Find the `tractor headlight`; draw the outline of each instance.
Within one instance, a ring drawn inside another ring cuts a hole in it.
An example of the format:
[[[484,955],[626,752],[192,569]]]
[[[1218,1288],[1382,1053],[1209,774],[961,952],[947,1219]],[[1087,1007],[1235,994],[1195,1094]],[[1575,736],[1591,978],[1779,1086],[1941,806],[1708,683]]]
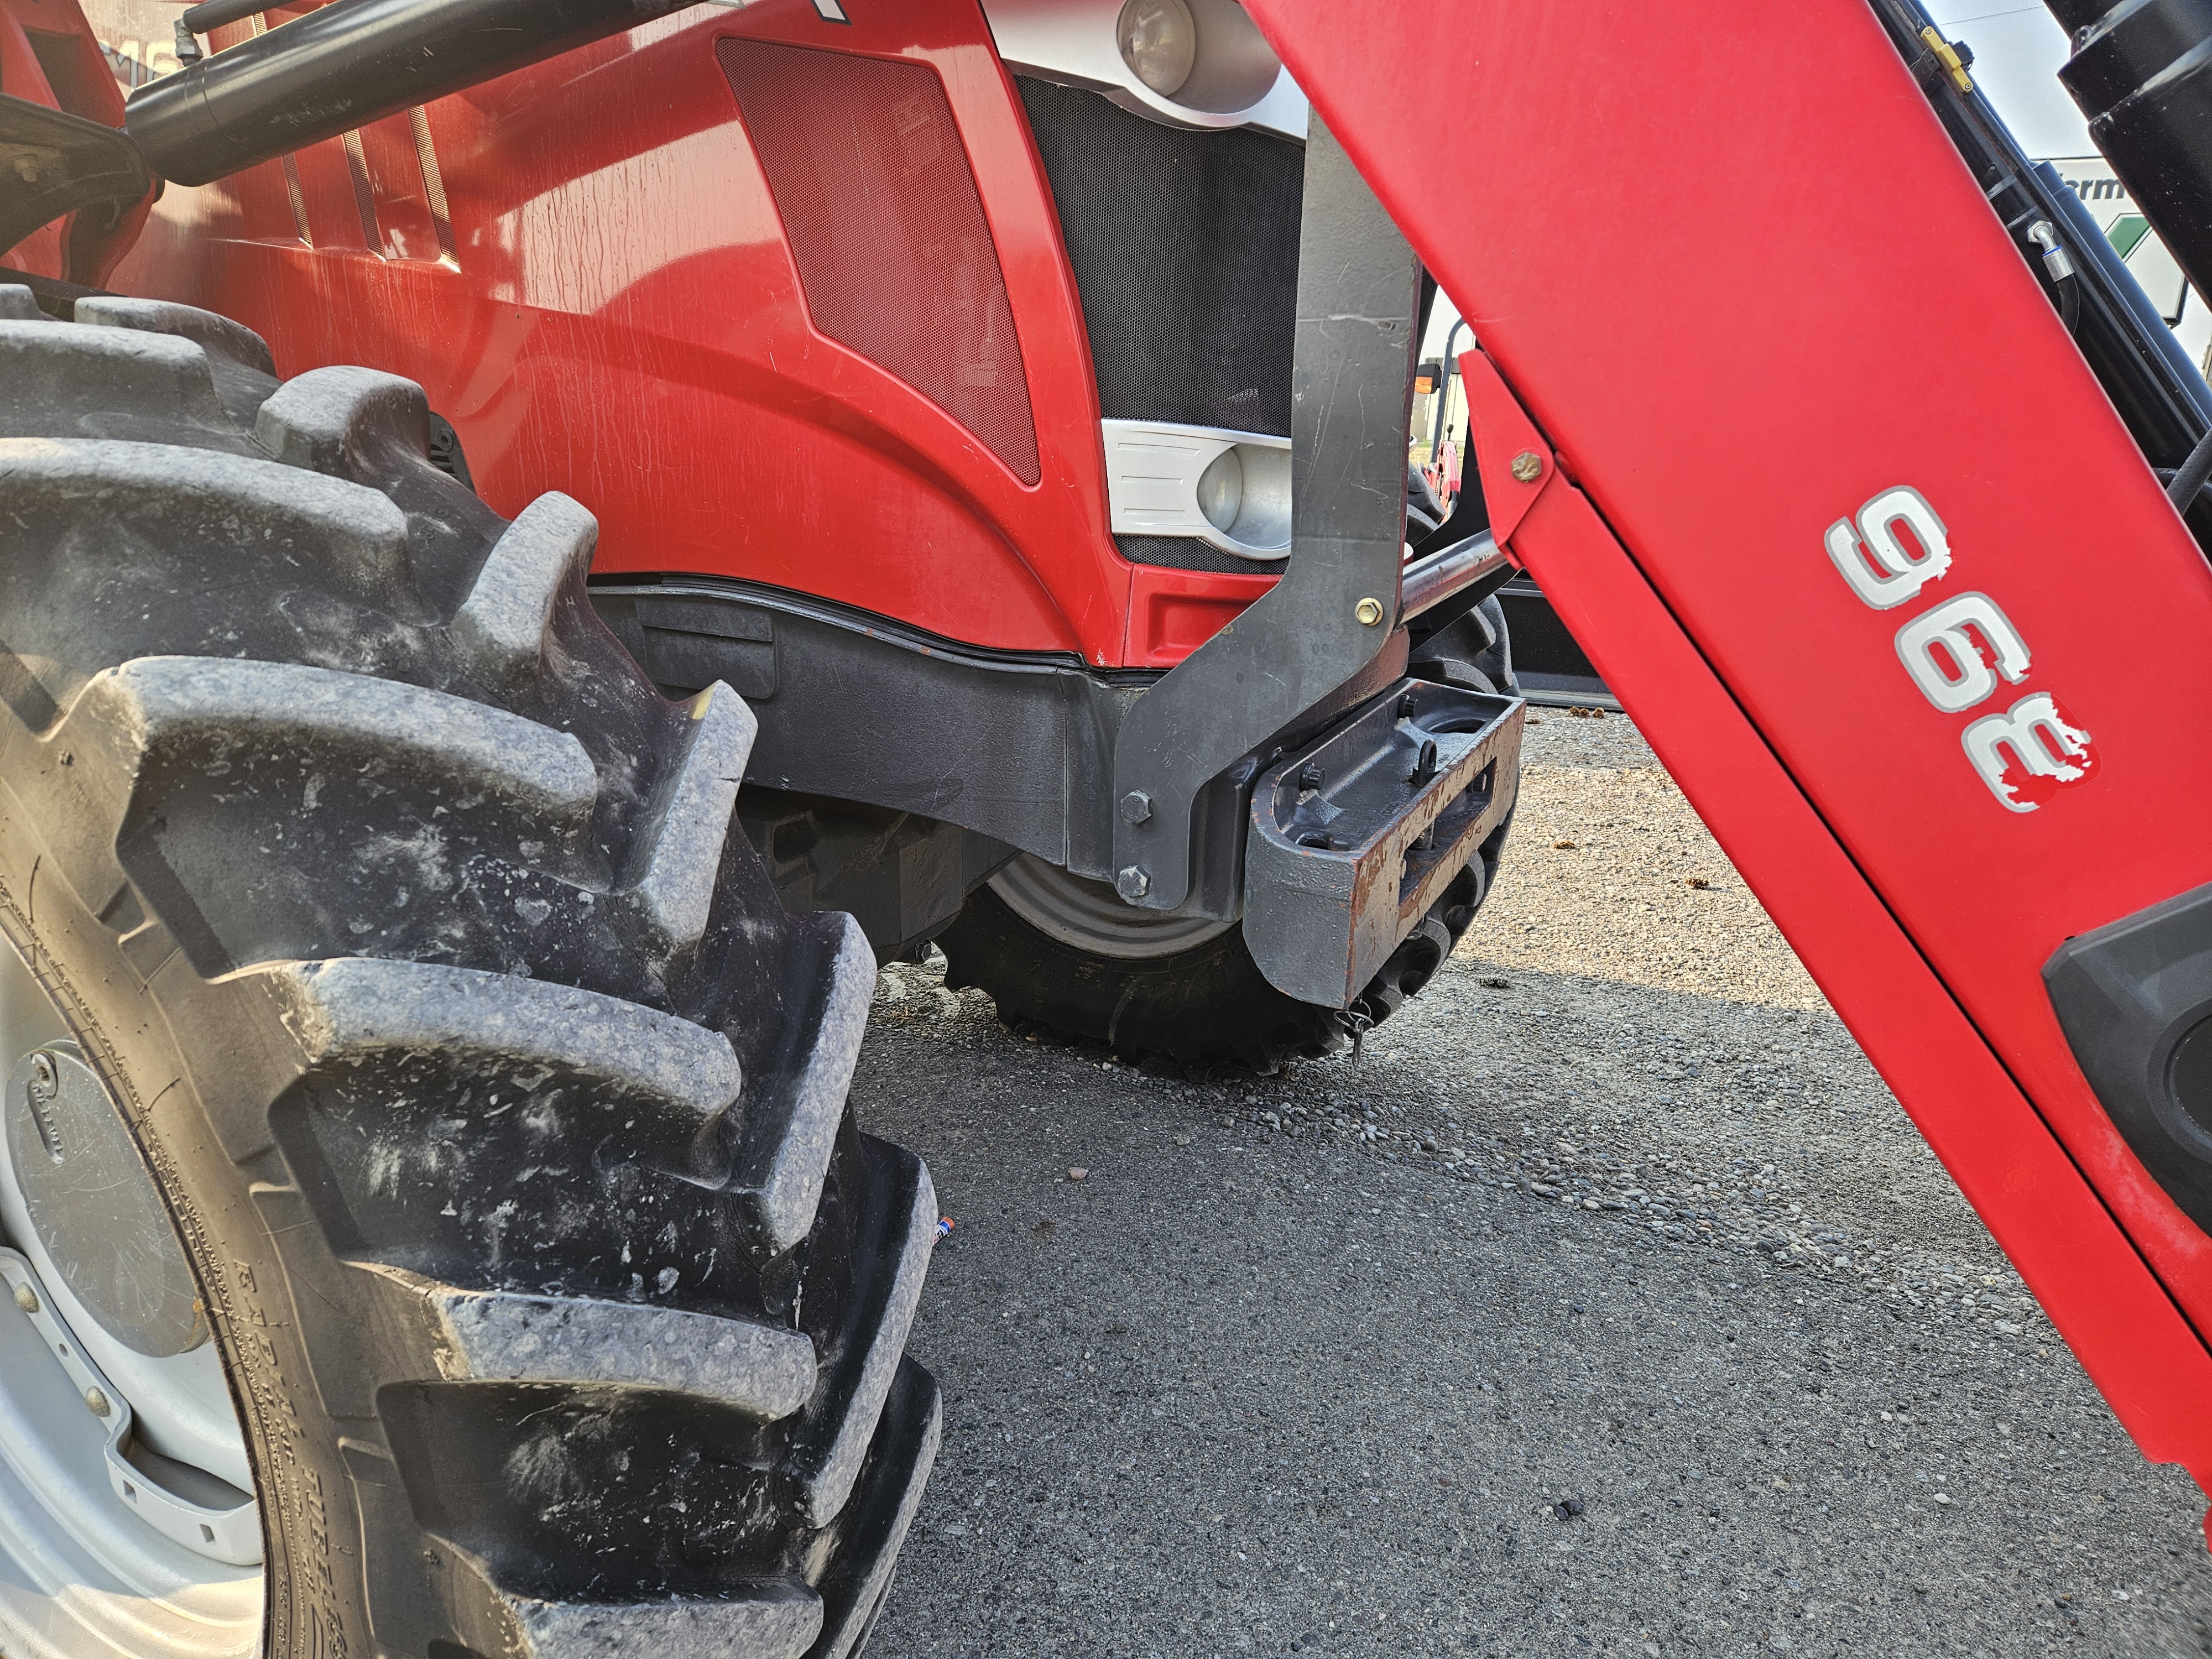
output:
[[[1196,60],[1198,30],[1186,0],[1127,0],[1121,11],[1117,28],[1118,45],[1124,61],[1144,84],[1162,97],[1172,97],[1188,80]]]

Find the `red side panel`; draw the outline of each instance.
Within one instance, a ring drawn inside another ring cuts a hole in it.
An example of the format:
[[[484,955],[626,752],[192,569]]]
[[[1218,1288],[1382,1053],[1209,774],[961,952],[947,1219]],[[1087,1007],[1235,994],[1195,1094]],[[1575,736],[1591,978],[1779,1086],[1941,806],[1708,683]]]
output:
[[[1164,567],[1140,566],[1133,569],[1128,636],[1123,659],[1130,666],[1167,668],[1179,663],[1271,587],[1277,578],[1268,574],[1197,573]]]
[[[1038,453],[1022,356],[997,252],[952,112],[937,75],[925,66],[760,42],[725,40],[717,49],[774,197],[814,326],[903,380],[979,436],[1024,484],[1039,480]]]
[[[1133,614],[1135,572],[1113,546],[1087,335],[1046,179],[976,0],[912,0],[848,7],[849,23],[827,20],[810,0],[758,0],[741,9],[705,6],[443,100],[427,110],[428,163],[404,116],[363,131],[358,159],[334,141],[202,190],[171,188],[114,287],[208,305],[263,331],[284,372],[360,362],[416,378],[461,434],[479,489],[510,513],[547,488],[574,494],[601,519],[599,569],[740,576],[826,598],[988,647],[1076,652],[1094,664],[1172,663],[1258,587],[1241,574],[1180,580],[1189,605]],[[433,196],[443,196],[453,248],[441,248]]]
[[[1863,0],[1730,1],[1689,10],[1616,0],[1471,7],[1449,0],[1375,0],[1347,50],[1341,9],[1321,0],[1251,0],[1253,11],[1469,319],[1499,380],[1477,434],[1486,486],[1538,491],[1512,540],[2147,1449],[2212,1483],[2212,1244],[2148,1178],[2089,1091],[2056,1024],[2039,972],[2063,939],[2212,879],[2206,761],[2212,741],[2212,574]],[[1531,485],[1495,485],[1520,447],[1557,455]],[[1419,103],[1455,112],[1449,145],[1401,114]]]
[[[11,5],[0,4],[0,92],[51,107],[58,107],[27,36]],[[62,224],[45,226],[12,250],[0,251],[0,263],[40,276],[62,276]]]

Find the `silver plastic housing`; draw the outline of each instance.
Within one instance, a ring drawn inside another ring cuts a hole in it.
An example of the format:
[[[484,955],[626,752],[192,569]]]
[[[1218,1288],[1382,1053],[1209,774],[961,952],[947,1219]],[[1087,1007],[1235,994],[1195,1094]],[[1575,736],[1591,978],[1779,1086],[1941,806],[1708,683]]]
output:
[[[1191,538],[1237,557],[1270,563],[1288,556],[1291,538],[1291,460],[1289,438],[1229,429],[1107,418],[1100,422],[1106,462],[1111,531],[1119,535]]]
[[[1192,73],[1171,97],[1157,93],[1140,80],[1121,56],[1116,30],[1124,0],[983,0],[983,8],[1001,58],[1010,69],[1064,84],[1095,89],[1135,114],[1170,125],[1192,129],[1258,128],[1301,141],[1306,137],[1309,112],[1307,100],[1237,0],[1185,0],[1199,32]]]

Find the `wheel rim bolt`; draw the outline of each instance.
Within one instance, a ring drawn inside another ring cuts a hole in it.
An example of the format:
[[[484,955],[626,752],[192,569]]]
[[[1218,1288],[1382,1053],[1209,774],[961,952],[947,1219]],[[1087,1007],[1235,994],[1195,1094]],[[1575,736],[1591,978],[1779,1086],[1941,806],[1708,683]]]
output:
[[[95,1387],[86,1389],[84,1401],[88,1408],[95,1417],[105,1418],[111,1413],[112,1407],[110,1401],[100,1389]]]
[[[14,1299],[19,1309],[27,1314],[36,1314],[41,1306],[39,1297],[28,1284],[19,1284],[14,1289]]]

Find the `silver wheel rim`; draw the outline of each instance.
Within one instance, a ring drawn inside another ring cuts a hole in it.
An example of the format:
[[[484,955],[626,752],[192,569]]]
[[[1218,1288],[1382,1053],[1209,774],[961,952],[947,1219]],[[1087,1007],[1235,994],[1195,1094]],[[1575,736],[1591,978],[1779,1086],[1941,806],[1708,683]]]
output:
[[[1174,916],[1139,909],[1123,902],[1108,884],[1074,875],[1032,854],[1022,854],[990,878],[989,886],[1022,920],[1049,938],[1092,954],[1129,961],[1169,957],[1209,942],[1237,926],[1234,921]]]
[[[117,1271],[106,1284],[147,1287],[137,1323],[89,1279],[88,1261],[167,1271],[175,1265],[118,1247],[80,1252],[58,1237],[59,1261],[33,1214],[53,1227],[55,1176],[18,1167],[26,1144],[74,1151],[84,1168],[128,1140],[103,1142],[94,1103],[113,1112],[50,1000],[10,942],[0,937],[0,1653],[12,1659],[228,1659],[260,1651],[264,1601],[259,1526],[245,1447],[215,1345],[175,1302],[173,1273]]]

